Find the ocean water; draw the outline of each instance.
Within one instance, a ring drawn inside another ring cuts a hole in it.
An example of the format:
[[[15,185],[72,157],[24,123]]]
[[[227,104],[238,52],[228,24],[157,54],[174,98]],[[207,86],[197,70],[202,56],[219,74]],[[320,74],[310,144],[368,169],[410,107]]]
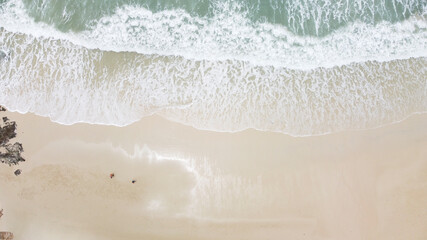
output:
[[[404,119],[412,114],[427,111],[427,0],[245,0],[44,0],[0,0],[0,103],[12,110],[37,113],[64,124],[80,122],[125,126],[154,113],[172,120],[203,129],[218,131],[238,131],[249,128],[286,133],[296,136],[314,135],[351,129],[373,128]]]

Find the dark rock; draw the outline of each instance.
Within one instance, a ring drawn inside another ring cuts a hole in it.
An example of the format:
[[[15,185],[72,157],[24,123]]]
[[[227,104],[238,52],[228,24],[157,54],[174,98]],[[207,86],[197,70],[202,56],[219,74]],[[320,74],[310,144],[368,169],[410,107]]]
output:
[[[6,121],[8,122],[5,122],[4,126],[1,126],[0,124],[0,146],[9,142],[9,140],[14,138],[15,136],[16,138],[16,122],[12,122]]]
[[[0,162],[8,164],[10,166],[19,164],[19,162],[22,162],[26,160],[20,155],[23,151],[23,149],[22,144],[18,143],[14,143],[13,145],[11,144],[6,144],[2,146],[0,146]]]
[[[13,173],[17,176],[19,176],[20,175],[22,171],[19,169],[18,169]]]
[[[15,121],[10,122],[8,118],[4,116],[3,121],[4,124],[0,124],[0,162],[7,164],[10,166],[20,164],[18,163],[26,160],[20,155],[24,151],[22,145],[22,144],[17,142],[12,144],[8,142],[12,139],[16,137],[16,129],[17,125]]]
[[[6,111],[6,109],[4,107],[0,106],[0,111]]]

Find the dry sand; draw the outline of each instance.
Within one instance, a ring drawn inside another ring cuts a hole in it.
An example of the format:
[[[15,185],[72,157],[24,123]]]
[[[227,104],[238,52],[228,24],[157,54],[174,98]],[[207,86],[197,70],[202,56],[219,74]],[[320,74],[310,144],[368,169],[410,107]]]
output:
[[[153,116],[124,128],[83,124],[68,126],[52,123],[49,119],[33,115],[7,112],[7,116],[18,123],[18,140],[23,144],[27,161],[19,166],[24,172],[17,178],[12,172],[17,168],[0,165],[0,208],[5,208],[0,223],[0,231],[10,231],[20,240],[164,239],[281,239],[403,239],[427,239],[427,114],[415,115],[402,122],[372,130],[350,131],[322,136],[297,138],[282,134],[249,130],[237,133],[221,133],[198,130]],[[111,172],[115,173],[114,179],[108,178]],[[132,185],[131,179],[138,181]]]

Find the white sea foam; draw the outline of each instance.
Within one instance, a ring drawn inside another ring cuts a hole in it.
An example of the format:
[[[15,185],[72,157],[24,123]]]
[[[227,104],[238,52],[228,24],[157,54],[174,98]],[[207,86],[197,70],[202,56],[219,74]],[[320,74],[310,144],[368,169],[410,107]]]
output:
[[[170,119],[199,128],[220,131],[235,131],[251,128],[288,133],[296,136],[318,134],[343,130],[375,127],[386,123],[400,120],[415,112],[427,111],[427,58],[422,58],[384,62],[368,62],[330,68],[318,68],[311,70],[297,70],[268,66],[258,66],[248,62],[234,60],[218,61],[196,61],[178,57],[150,56],[128,52],[119,53],[88,49],[65,41],[14,33],[0,28],[0,42],[11,52],[9,60],[0,62],[0,103],[12,110],[37,113],[64,124],[83,122],[123,126],[155,113]]]
[[[77,33],[62,33],[43,23],[36,23],[27,14],[21,0],[10,0],[4,4],[0,17],[0,25],[9,31],[26,33],[38,37],[49,37],[57,39],[65,39],[73,43],[87,48],[114,51],[125,51],[168,56],[182,56],[188,59],[217,61],[232,60],[248,61],[255,65],[269,65],[294,69],[311,69],[319,67],[329,67],[345,65],[354,62],[361,62],[370,60],[385,61],[427,56],[427,22],[423,15],[419,16],[414,16],[402,22],[394,23],[384,22],[374,25],[358,22],[353,23],[322,38],[297,36],[287,30],[284,26],[267,23],[253,23],[243,13],[233,12],[233,6],[223,5],[225,10],[217,11],[212,18],[204,18],[191,16],[183,10],[163,11],[155,13],[141,7],[125,6],[117,9],[112,16],[105,16],[95,23],[92,29]]]

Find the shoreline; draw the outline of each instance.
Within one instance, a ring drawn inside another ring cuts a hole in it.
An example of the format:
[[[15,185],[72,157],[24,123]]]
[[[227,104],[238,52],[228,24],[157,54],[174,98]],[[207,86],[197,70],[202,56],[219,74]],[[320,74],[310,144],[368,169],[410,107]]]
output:
[[[155,116],[148,117],[126,127],[105,126],[85,124],[61,125],[36,115],[7,112],[7,116],[18,124],[16,141],[22,142],[25,150],[23,155],[27,161],[18,165],[23,174],[16,177],[7,165],[0,165],[0,208],[4,209],[0,224],[0,231],[12,231],[17,239],[165,239],[258,239],[268,236],[272,239],[379,239],[422,239],[427,237],[427,231],[422,224],[427,218],[423,205],[427,200],[427,151],[424,147],[427,143],[427,114],[414,115],[398,123],[370,130],[348,131],[312,137],[293,137],[279,133],[263,132],[251,129],[235,133],[214,132],[199,130]],[[112,180],[108,175],[112,172],[116,174]]]
[[[11,110],[6,110],[7,112],[22,115],[32,115],[43,118],[47,118],[52,124],[56,124],[64,126],[83,125],[97,126],[101,126],[119,128],[125,128],[138,123],[145,121],[144,119],[160,118],[166,121],[196,130],[201,131],[214,133],[235,134],[247,131],[254,131],[267,133],[282,134],[290,137],[297,138],[303,138],[316,137],[337,134],[346,132],[361,131],[366,131],[373,130],[393,125],[398,124],[414,117],[421,115],[426,115],[427,111],[417,111],[413,112],[399,120],[384,123],[375,127],[359,128],[342,129],[334,131],[316,134],[299,135],[295,135],[287,132],[283,132],[270,130],[259,129],[254,127],[250,127],[238,130],[232,131],[228,131],[216,130],[208,128],[199,128],[186,123],[182,122],[178,120],[172,120],[164,116],[159,115],[158,113],[154,113],[148,116],[145,116],[140,119],[125,125],[121,125],[105,123],[93,122],[88,122],[80,121],[69,123],[65,123],[58,121],[53,120],[48,116],[43,115],[39,115],[35,113],[27,111]]]

